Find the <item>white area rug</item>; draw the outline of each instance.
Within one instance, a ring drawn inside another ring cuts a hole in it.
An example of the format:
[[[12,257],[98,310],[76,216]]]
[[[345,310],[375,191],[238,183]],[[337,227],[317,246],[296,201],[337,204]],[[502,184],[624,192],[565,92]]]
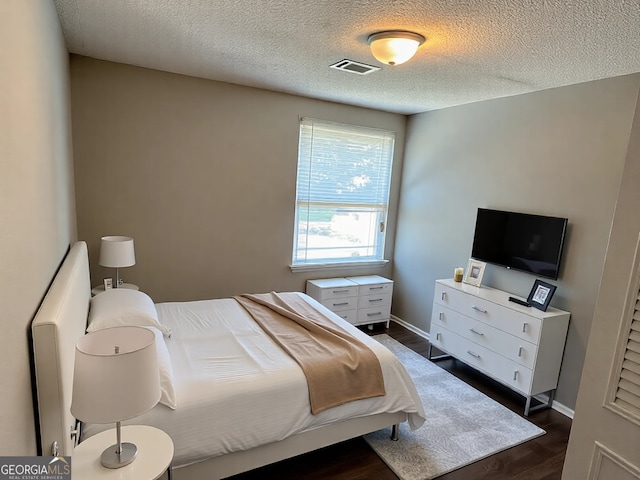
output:
[[[402,480],[428,480],[484,458],[546,433],[541,429],[388,336],[383,334],[374,337],[395,353],[413,379],[424,405],[427,420],[421,428],[412,432],[405,422],[401,425],[399,442],[389,441],[389,430],[383,430],[364,436],[365,440]]]

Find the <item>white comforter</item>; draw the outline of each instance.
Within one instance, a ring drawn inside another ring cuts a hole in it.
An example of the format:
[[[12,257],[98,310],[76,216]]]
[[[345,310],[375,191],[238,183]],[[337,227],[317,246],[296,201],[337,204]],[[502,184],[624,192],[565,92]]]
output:
[[[424,410],[411,379],[402,365],[390,351],[373,339],[338,317],[310,297],[299,294],[370,347],[380,360],[384,377],[386,396],[352,402],[311,416],[306,381],[301,368],[271,340],[234,299],[226,299],[156,304],[160,322],[172,328],[172,337],[166,340],[174,372],[177,408],[173,410],[160,404],[148,412],[126,423],[153,425],[166,431],[172,438],[175,446],[174,467],[183,466],[218,455],[251,448],[282,439],[292,434],[316,428],[343,419],[385,412],[407,412],[410,428],[418,428],[424,421]],[[86,437],[111,426],[88,425],[85,430]]]

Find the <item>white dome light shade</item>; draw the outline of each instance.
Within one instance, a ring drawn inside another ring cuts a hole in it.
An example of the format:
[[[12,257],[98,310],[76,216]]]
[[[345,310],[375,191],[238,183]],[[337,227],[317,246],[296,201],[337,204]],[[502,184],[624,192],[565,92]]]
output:
[[[386,31],[375,33],[369,36],[368,41],[373,56],[382,63],[393,66],[403,64],[414,56],[418,47],[426,40],[423,36],[412,32],[400,31]]]

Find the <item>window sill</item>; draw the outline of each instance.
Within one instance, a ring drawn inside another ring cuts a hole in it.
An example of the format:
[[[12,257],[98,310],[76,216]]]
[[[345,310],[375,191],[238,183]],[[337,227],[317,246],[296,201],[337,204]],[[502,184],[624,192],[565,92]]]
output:
[[[374,261],[352,262],[335,263],[291,265],[289,267],[293,273],[324,270],[338,270],[362,268],[382,267],[388,264],[389,260],[378,260]]]

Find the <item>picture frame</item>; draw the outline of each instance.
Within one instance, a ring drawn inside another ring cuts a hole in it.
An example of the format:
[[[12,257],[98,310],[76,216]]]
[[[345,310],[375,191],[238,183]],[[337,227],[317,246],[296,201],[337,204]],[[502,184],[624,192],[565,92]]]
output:
[[[104,278],[103,281],[104,289],[105,291],[113,288],[113,279],[110,277],[106,278]]]
[[[536,279],[529,294],[527,301],[531,306],[542,311],[546,311],[554,294],[557,287],[556,286],[540,280]]]
[[[468,265],[464,275],[463,282],[471,285],[479,287],[481,283],[484,274],[486,263],[472,259],[469,259]]]

